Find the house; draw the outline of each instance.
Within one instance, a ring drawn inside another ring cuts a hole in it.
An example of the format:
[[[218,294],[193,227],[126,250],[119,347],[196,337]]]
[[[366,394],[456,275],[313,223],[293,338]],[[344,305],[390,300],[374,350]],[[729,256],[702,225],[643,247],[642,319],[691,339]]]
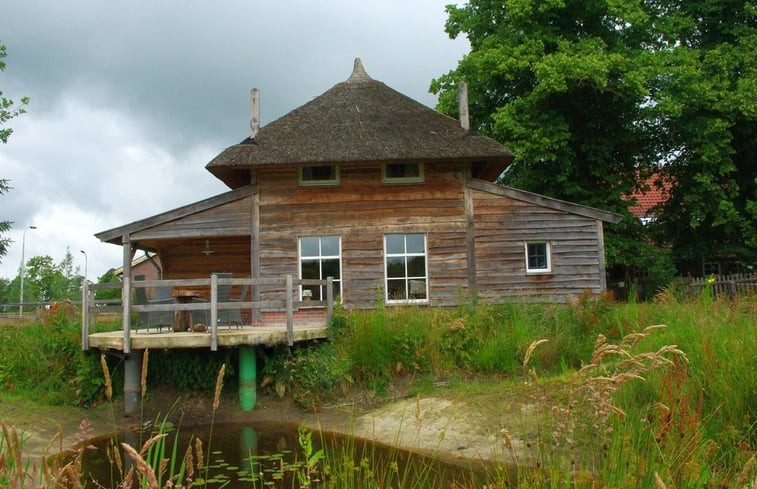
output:
[[[510,163],[514,155],[498,142],[463,128],[458,121],[434,111],[369,77],[357,59],[350,77],[304,105],[257,130],[257,96],[253,96],[252,136],[226,149],[206,165],[209,171],[231,188],[228,192],[97,234],[98,239],[124,247],[124,267],[138,249],[157,253],[163,268],[163,279],[193,279],[224,271],[238,278],[265,279],[290,275],[307,280],[333,277],[334,291],[346,308],[371,308],[379,300],[391,304],[453,305],[472,294],[488,299],[522,298],[561,301],[588,291],[598,294],[606,289],[602,225],[619,221],[619,215],[491,183]],[[325,296],[324,286],[302,285],[297,292],[299,300],[319,300]],[[282,293],[281,285],[262,285],[253,289],[252,300],[263,300]]]

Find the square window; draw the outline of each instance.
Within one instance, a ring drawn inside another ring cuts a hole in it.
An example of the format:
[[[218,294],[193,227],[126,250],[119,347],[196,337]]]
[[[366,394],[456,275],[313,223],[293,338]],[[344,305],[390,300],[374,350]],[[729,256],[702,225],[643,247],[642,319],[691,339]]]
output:
[[[385,236],[385,265],[386,287],[386,303],[401,302],[426,302],[428,298],[428,291],[426,238],[425,234],[390,234]]]
[[[330,186],[339,184],[339,168],[335,165],[323,165],[321,166],[307,166],[299,168],[299,184],[302,186]]]
[[[389,163],[382,165],[382,181],[385,183],[422,183],[424,180],[424,167],[422,163],[416,163]]]
[[[551,248],[549,242],[525,242],[526,268],[526,273],[546,273],[551,272]]]

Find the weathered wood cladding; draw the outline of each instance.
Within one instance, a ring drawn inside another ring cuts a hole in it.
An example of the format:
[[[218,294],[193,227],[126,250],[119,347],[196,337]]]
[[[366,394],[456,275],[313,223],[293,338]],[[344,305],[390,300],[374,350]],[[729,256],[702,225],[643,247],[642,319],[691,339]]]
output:
[[[467,263],[465,233],[465,216],[462,180],[456,176],[462,174],[462,164],[448,163],[425,165],[425,184],[392,185],[382,184],[380,164],[371,164],[345,164],[340,166],[340,184],[335,187],[298,187],[296,168],[263,168],[259,170],[260,194],[260,249],[261,277],[271,277],[289,273],[298,275],[298,237],[303,236],[339,235],[342,241],[342,279],[343,301],[353,307],[370,307],[375,305],[378,290],[384,290],[383,238],[386,233],[427,233],[429,291],[431,304],[452,304],[458,301],[461,288],[467,287]]]
[[[251,198],[247,197],[170,221],[136,232],[131,235],[132,240],[138,241],[150,239],[173,238],[182,237],[231,236],[250,235],[251,230],[250,219]]]
[[[601,292],[600,263],[597,223],[594,219],[501,196],[474,189],[473,196],[475,220],[477,277],[479,293],[484,297],[499,299],[505,297],[525,297],[563,301],[589,290],[595,293]],[[551,249],[551,273],[526,274],[524,241],[549,241]]]
[[[237,278],[250,277],[251,266],[250,261],[250,242],[249,235],[244,236],[235,236],[213,237],[207,238],[208,249],[206,246],[206,239],[182,239],[163,243],[164,252],[160,253],[164,269],[163,278],[168,279],[208,278],[211,273],[232,273]],[[213,253],[206,253],[209,249]]]

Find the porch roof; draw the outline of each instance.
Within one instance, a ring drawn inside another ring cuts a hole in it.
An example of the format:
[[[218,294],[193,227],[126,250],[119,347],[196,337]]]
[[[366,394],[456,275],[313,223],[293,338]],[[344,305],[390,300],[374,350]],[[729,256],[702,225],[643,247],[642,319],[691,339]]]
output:
[[[157,231],[160,226],[173,222],[246,198],[253,194],[253,189],[250,185],[227,192],[190,204],[130,223],[95,234],[97,238],[104,242],[121,245],[123,236],[130,236],[140,233],[153,239],[160,238],[208,236],[215,235],[224,235],[229,233],[197,228],[193,233],[186,230],[178,230],[166,232]],[[150,230],[156,230],[151,236],[146,233]]]

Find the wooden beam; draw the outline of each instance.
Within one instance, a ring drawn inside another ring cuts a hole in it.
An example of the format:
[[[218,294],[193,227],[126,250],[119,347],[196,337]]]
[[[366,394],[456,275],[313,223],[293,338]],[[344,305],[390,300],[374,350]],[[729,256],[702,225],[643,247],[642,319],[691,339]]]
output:
[[[252,198],[251,213],[251,231],[250,235],[251,241],[251,277],[255,280],[259,280],[261,275],[260,266],[260,188],[258,178],[258,172],[255,170],[251,170],[251,187],[253,192],[251,198]],[[260,289],[259,285],[253,285],[251,293],[252,302],[260,302]],[[252,320],[256,321],[260,320],[260,310],[255,308],[252,312]]]
[[[123,254],[122,303],[123,308],[122,323],[124,337],[123,344],[123,353],[131,353],[131,346],[130,342],[131,336],[130,328],[131,324],[131,302],[130,298],[131,292],[131,265],[133,252],[129,235],[127,234],[122,237]]]
[[[605,292],[606,290],[605,251],[603,235],[603,223],[600,219],[596,220],[597,232],[597,243],[599,263],[598,267],[599,271],[599,284],[601,292]]]
[[[475,241],[475,221],[473,199],[472,192],[467,184],[467,177],[463,183],[464,193],[464,200],[466,227],[466,243],[467,265],[469,296],[474,297],[477,293],[477,284],[476,280],[477,274]]]

